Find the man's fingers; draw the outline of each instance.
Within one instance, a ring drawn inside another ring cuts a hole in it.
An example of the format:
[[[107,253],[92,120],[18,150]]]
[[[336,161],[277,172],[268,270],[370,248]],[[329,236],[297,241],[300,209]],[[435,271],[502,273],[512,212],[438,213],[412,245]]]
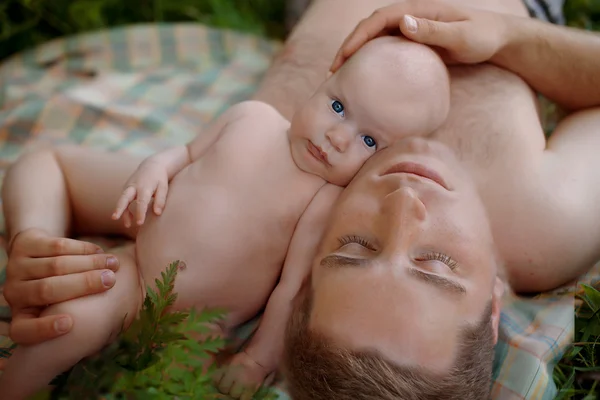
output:
[[[419,1],[410,1],[408,2],[398,3],[387,6],[374,11],[372,15],[362,20],[345,40],[334,60],[331,71],[334,72],[350,57],[361,47],[367,42],[381,35],[387,31],[398,28],[399,22],[406,13],[415,13],[420,16],[425,17],[434,18],[436,13],[435,9],[436,5],[424,3]]]
[[[402,19],[399,26],[403,35],[414,41],[427,45],[440,47],[453,52],[463,41],[460,21],[448,23],[429,20],[406,15]]]
[[[20,313],[15,315],[11,323],[9,336],[16,344],[27,345],[39,343],[51,339],[55,338],[69,332],[73,324],[72,318],[68,315],[55,315],[39,318],[37,313]]]
[[[117,257],[107,254],[97,254],[95,255],[86,255],[82,256],[78,255],[47,258],[37,258],[28,260],[28,267],[21,269],[22,275],[22,280],[33,280],[84,272],[88,271],[104,269],[118,270],[119,264]]]
[[[43,279],[27,281],[5,288],[5,297],[12,307],[18,307],[24,305],[38,307],[58,303],[88,295],[102,292],[114,286],[116,279],[115,273],[110,270],[95,270],[86,272],[79,273],[61,276],[55,276]]]
[[[50,237],[40,231],[20,235],[13,245],[12,252],[14,254],[19,253],[24,254],[29,257],[51,257],[65,255],[88,255],[103,252],[99,246],[88,242],[72,239],[64,238]]]
[[[431,0],[426,2],[420,1],[408,1],[394,4],[378,9],[369,17],[361,21],[353,31],[346,39],[336,55],[330,69],[331,72],[335,72],[350,57],[361,47],[367,42],[385,33],[402,26],[402,20],[405,15],[413,15],[420,18],[435,21],[461,21],[463,17],[458,9],[447,3]]]
[[[129,205],[136,197],[137,191],[135,186],[127,186],[123,192],[117,203],[116,209],[112,217],[114,220],[118,220],[122,215],[124,211],[126,211]]]
[[[372,16],[361,21],[357,26],[345,40],[338,51],[330,68],[330,72],[336,72],[345,62],[349,58],[361,47],[367,42],[380,34],[385,28],[385,23],[381,18]]]

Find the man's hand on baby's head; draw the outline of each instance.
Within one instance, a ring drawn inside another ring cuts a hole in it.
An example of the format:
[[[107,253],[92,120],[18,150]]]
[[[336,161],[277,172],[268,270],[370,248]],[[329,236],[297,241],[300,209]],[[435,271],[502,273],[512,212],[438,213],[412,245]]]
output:
[[[340,48],[330,69],[333,72],[337,71],[345,61],[367,42],[379,36],[400,31],[402,35],[416,42],[436,47],[443,59],[448,63],[478,63],[490,60],[500,50],[507,39],[507,17],[502,14],[456,6],[439,0],[407,0],[376,10],[372,15],[360,22],[354,30],[346,39]]]
[[[234,356],[229,363],[215,378],[215,382],[220,392],[230,396],[235,399],[250,400],[263,384],[271,371],[269,371],[255,361],[244,351],[242,351]]]
[[[133,220],[139,225],[143,224],[145,220],[148,207],[154,197],[153,211],[156,215],[160,215],[165,207],[169,181],[166,167],[159,162],[155,162],[152,158],[148,158],[143,162],[125,184],[125,188],[117,203],[116,209],[111,218],[117,220],[123,217],[125,227],[131,227]],[[130,210],[130,204],[135,210]]]
[[[66,315],[57,315],[40,318],[40,314],[46,306],[87,295],[102,292],[113,286],[116,278],[114,273],[118,268],[119,264],[117,259],[109,254],[105,254],[99,246],[88,242],[51,236],[47,232],[37,229],[28,229],[15,235],[11,241],[7,269],[7,278],[4,288],[4,296],[11,308],[13,317],[10,328],[10,337],[18,344],[32,344],[51,339],[68,332],[73,324],[71,318]]]

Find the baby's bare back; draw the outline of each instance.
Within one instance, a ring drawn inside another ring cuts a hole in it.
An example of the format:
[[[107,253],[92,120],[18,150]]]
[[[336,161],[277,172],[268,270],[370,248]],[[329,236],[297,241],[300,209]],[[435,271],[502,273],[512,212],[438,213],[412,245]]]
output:
[[[136,246],[138,264],[146,285],[152,282],[168,264],[180,259],[186,267],[179,272],[175,289],[178,293],[177,308],[194,307],[218,307],[230,311],[226,325],[235,325],[254,315],[266,302],[279,276],[290,240],[297,222],[308,204],[322,183],[321,179],[298,170],[291,157],[286,132],[288,123],[273,110],[259,109],[254,113],[227,126],[217,142],[210,147],[204,156],[178,173],[170,183],[166,206],[161,216],[149,215],[137,237]]]

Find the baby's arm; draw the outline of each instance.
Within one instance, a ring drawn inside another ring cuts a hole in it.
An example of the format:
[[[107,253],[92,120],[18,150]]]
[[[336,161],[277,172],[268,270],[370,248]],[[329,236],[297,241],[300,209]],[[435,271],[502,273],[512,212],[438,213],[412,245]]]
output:
[[[233,396],[240,396],[243,387],[246,390],[256,390],[268,375],[276,369],[283,353],[284,337],[286,326],[292,310],[292,302],[303,282],[310,273],[313,261],[325,230],[330,212],[342,189],[336,185],[326,184],[316,194],[299,221],[291,241],[280,280],[270,297],[259,325],[258,329],[243,352],[236,355],[219,385],[220,391],[229,392]]]
[[[125,184],[125,188],[117,203],[116,208],[112,216],[115,221],[123,216],[125,227],[130,227],[133,215],[128,209],[129,205],[136,199],[136,219],[138,225],[142,225],[145,220],[146,211],[150,201],[154,197],[153,210],[157,216],[161,214],[166,202],[169,182],[173,177],[187,166],[201,157],[212,144],[216,142],[229,123],[246,115],[258,104],[263,104],[255,101],[246,101],[233,106],[222,114],[204,131],[199,134],[187,145],[176,146],[157,153],[145,159]]]

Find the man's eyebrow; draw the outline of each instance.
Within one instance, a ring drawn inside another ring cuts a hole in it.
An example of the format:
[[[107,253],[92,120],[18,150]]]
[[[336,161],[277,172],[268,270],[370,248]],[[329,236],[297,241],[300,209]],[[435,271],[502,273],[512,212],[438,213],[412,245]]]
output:
[[[320,261],[320,265],[324,267],[331,268],[354,267],[366,267],[369,263],[369,259],[349,257],[341,255],[337,255],[333,254],[327,256]]]
[[[455,281],[442,276],[437,275],[424,272],[416,268],[412,267],[407,270],[410,274],[424,282],[434,285],[446,291],[450,291],[455,293],[464,294],[466,293],[466,288],[461,284]]]

